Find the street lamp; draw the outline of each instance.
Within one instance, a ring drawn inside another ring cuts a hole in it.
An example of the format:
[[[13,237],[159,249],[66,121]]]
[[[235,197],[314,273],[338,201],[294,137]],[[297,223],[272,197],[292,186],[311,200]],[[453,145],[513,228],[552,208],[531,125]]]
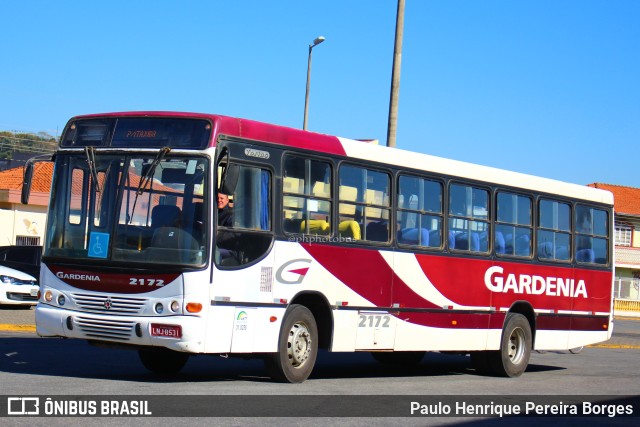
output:
[[[312,48],[325,41],[325,37],[319,35],[313,42],[309,47],[308,60],[308,64],[306,84],[305,105],[304,109],[304,113],[303,130],[307,130],[308,108],[310,85],[311,62],[312,60]]]

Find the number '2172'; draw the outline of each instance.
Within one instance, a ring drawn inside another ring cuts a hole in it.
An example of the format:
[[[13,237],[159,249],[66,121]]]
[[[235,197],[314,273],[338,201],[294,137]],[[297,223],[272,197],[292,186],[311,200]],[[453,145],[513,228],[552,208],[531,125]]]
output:
[[[130,279],[129,277],[129,285],[138,286],[155,286],[160,287],[164,286],[164,280],[160,279],[140,278],[135,278],[131,277]]]
[[[390,315],[366,315],[360,314],[359,317],[360,321],[358,327],[382,327],[384,328],[389,327],[390,319]]]

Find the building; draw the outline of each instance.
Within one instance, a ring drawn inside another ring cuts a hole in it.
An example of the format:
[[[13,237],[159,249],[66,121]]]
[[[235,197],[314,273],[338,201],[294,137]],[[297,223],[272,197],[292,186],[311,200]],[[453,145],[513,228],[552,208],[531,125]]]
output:
[[[614,294],[616,298],[616,311],[619,315],[621,311],[633,311],[640,312],[640,188],[629,187],[607,184],[595,183],[588,186],[610,191],[614,194],[615,224],[615,275]]]
[[[21,196],[23,177],[23,168],[21,167],[0,171],[0,225],[0,246],[7,245],[42,245],[43,243],[47,215],[46,214],[49,201],[53,164],[46,162],[37,162],[35,168],[29,205],[21,205]]]

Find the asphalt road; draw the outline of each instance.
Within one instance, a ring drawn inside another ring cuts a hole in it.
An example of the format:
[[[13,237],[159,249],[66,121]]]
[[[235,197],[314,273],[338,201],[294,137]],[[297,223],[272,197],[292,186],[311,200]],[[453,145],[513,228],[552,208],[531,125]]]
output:
[[[309,380],[301,384],[279,384],[269,381],[261,361],[211,356],[193,356],[179,375],[172,377],[156,377],[143,368],[135,352],[93,347],[83,341],[45,338],[38,338],[33,331],[33,310],[0,309],[0,382],[4,396],[58,396],[62,395],[85,396],[196,396],[206,399],[236,396],[241,405],[249,407],[264,396],[284,397],[280,414],[292,416],[283,418],[244,418],[241,410],[236,416],[221,418],[190,418],[183,408],[179,418],[107,418],[98,419],[40,418],[36,423],[18,418],[0,418],[0,425],[131,425],[142,426],[168,422],[184,425],[227,425],[248,426],[270,424],[289,425],[493,425],[500,420],[484,418],[332,418],[331,411],[341,403],[320,401],[305,417],[293,416],[302,407],[320,396],[339,400],[345,405],[353,405],[352,396],[371,396],[370,406],[374,412],[380,404],[377,399],[397,399],[406,396],[438,396],[465,399],[469,396],[513,396],[540,396],[567,400],[576,395],[592,395],[594,399],[618,395],[640,395],[640,320],[617,319],[612,340],[574,355],[568,352],[532,353],[528,370],[522,377],[513,379],[480,376],[471,368],[468,357],[428,353],[417,367],[391,367],[378,364],[366,353],[320,353],[315,370]],[[611,425],[637,425],[637,418],[605,418],[594,419],[552,418],[517,420],[520,425]],[[501,425],[513,425],[513,419],[506,422]]]

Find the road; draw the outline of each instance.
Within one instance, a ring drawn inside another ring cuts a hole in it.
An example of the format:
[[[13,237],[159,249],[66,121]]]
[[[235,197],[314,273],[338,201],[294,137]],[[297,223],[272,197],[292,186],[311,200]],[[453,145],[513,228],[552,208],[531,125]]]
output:
[[[528,370],[522,377],[513,379],[487,377],[477,374],[470,366],[468,357],[429,353],[417,367],[389,367],[378,364],[366,353],[347,354],[321,353],[311,378],[303,384],[279,384],[270,382],[260,360],[226,359],[214,356],[193,356],[179,376],[159,378],[149,373],[142,367],[135,352],[93,347],[82,341],[38,338],[30,329],[29,317],[33,318],[33,310],[0,310],[0,373],[3,395],[20,396],[30,395],[51,396],[67,395],[82,396],[219,396],[235,396],[247,405],[266,396],[279,396],[287,400],[281,415],[295,414],[305,402],[318,396],[336,396],[348,403],[353,396],[370,396],[374,403],[381,397],[388,400],[404,396],[448,396],[459,399],[468,396],[540,396],[557,397],[566,400],[575,395],[609,396],[618,395],[640,395],[640,320],[617,319],[613,340],[598,347],[589,347],[577,355],[566,352],[533,353]],[[446,418],[348,418],[339,420],[339,425],[428,425],[486,423],[492,419]],[[336,424],[336,419],[296,418],[268,419],[283,425]],[[261,425],[260,418],[218,418],[214,425]],[[616,425],[637,425],[637,418],[617,418],[612,420],[606,417],[595,420],[612,422]],[[545,418],[544,424],[571,425],[572,419]],[[0,421],[4,425],[28,425],[16,417]],[[188,418],[188,424],[212,423],[212,419]],[[41,425],[65,425],[62,418],[54,418]],[[327,405],[317,405],[314,413],[326,415]],[[135,418],[137,425],[150,425],[153,419]],[[90,419],[88,424],[105,425],[109,419]],[[11,329],[6,321],[22,322],[22,328]],[[113,425],[135,420],[118,418]],[[577,425],[589,425],[583,419]]]

